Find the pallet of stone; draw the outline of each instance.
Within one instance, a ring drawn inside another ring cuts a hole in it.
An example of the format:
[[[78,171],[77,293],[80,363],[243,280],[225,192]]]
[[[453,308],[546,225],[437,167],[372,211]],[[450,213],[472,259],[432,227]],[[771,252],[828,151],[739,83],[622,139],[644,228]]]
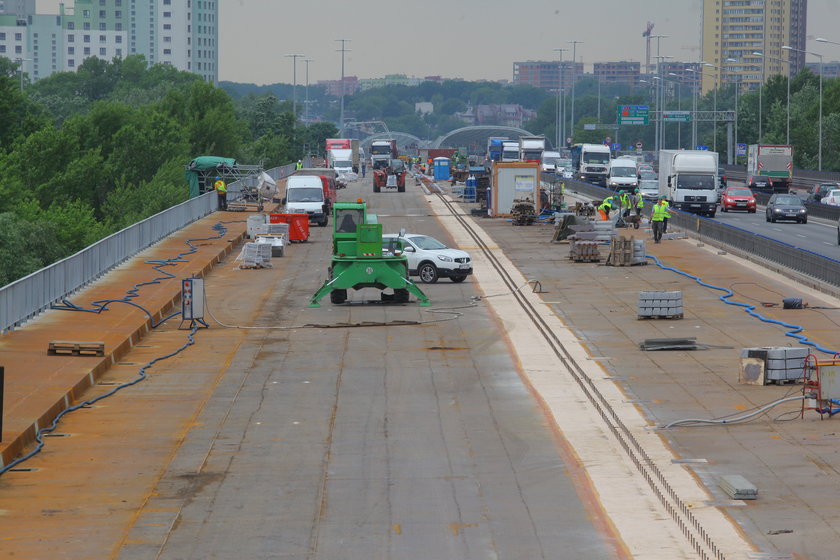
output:
[[[605,264],[612,266],[628,266],[643,265],[647,264],[645,246],[644,240],[637,240],[633,237],[627,238],[621,237],[611,239],[610,246],[610,253]]]
[[[48,344],[48,355],[79,356],[93,356],[100,357],[104,356],[104,342],[61,341],[50,341]]]
[[[741,475],[722,475],[719,480],[719,487],[731,498],[741,500],[753,500],[757,499],[757,488]]]
[[[637,319],[682,319],[684,313],[682,291],[641,291],[637,303]]]
[[[569,259],[575,262],[600,262],[601,258],[598,243],[594,241],[574,239],[570,241],[570,248]]]

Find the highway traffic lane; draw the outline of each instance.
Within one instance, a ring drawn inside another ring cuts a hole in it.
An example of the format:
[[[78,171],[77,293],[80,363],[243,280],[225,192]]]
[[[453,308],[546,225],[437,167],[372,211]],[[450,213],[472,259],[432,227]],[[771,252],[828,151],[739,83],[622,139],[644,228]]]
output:
[[[255,557],[324,558],[412,558],[563,557],[622,558],[621,548],[602,517],[582,471],[549,426],[539,406],[520,379],[503,334],[487,310],[472,307],[459,318],[421,326],[353,329],[302,329],[265,334],[258,355],[236,355],[229,375],[244,380],[233,399],[229,388],[211,398],[195,429],[187,437],[172,464],[181,465],[209,450],[199,472],[175,469],[166,472],[147,509],[178,509],[178,519],[163,544],[160,558]],[[448,318],[415,306],[349,305],[309,309],[302,306],[325,272],[328,247],[321,237],[304,262],[292,246],[283,289],[271,294],[263,320],[285,324]],[[369,193],[359,184],[341,192],[344,199],[367,198],[377,213],[406,214],[423,205],[417,193]],[[470,278],[460,285],[445,281],[423,286],[436,308],[463,307],[476,292]],[[449,240],[434,218],[407,218],[408,228]],[[378,296],[373,289],[350,296],[356,302]],[[120,558],[133,558],[131,547],[126,546]],[[407,221],[390,217],[389,229]]]
[[[744,212],[718,212],[714,219],[726,224],[736,227],[802,248],[835,259],[840,259],[840,246],[838,246],[837,225],[829,223],[824,220],[810,218],[806,224],[802,224],[790,221],[767,222],[765,211],[761,207],[756,213],[752,214]]]

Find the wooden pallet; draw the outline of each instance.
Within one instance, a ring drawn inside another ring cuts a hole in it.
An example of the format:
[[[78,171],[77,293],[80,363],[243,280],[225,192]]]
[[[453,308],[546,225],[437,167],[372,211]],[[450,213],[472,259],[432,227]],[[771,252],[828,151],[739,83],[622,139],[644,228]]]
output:
[[[105,342],[90,342],[68,341],[51,341],[48,345],[48,355],[81,356],[89,356],[104,357]]]
[[[598,257],[575,257],[571,256],[568,258],[574,262],[583,263],[600,262],[602,258]]]
[[[645,320],[649,319],[653,320],[658,319],[672,319],[670,320],[679,319],[683,319],[684,315],[682,314],[668,315],[639,315],[636,317],[640,320]]]

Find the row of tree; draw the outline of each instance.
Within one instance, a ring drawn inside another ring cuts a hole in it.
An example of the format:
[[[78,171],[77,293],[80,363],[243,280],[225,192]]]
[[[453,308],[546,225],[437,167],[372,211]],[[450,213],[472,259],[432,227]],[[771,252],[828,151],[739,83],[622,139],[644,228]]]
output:
[[[109,62],[89,57],[75,73],[59,73],[22,88],[17,78],[17,65],[0,56],[0,152],[0,266],[0,286],[80,250],[107,235],[185,200],[189,194],[183,167],[198,155],[216,155],[234,158],[244,163],[261,163],[267,168],[282,165],[301,158],[305,144],[323,144],[323,139],[338,132],[332,124],[321,123],[308,127],[297,126],[291,112],[291,104],[270,96],[236,105],[224,90],[200,80],[198,76],[163,65],[149,66],[141,55]]]

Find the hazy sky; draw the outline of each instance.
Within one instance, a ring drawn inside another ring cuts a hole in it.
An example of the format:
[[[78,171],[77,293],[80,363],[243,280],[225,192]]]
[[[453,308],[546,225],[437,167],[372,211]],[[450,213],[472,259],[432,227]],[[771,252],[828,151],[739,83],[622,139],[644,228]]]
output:
[[[653,33],[670,36],[661,40],[661,54],[673,56],[674,60],[697,61],[701,36],[702,0],[454,0],[424,0],[420,2],[389,0],[220,0],[220,80],[262,84],[292,81],[293,63],[283,54],[300,53],[313,60],[309,66],[309,83],[341,77],[341,56],[336,38],[350,39],[345,57],[345,74],[366,78],[398,73],[419,77],[435,75],[468,79],[512,79],[513,61],[556,60],[555,48],[572,48],[566,41],[577,40],[577,58],[590,71],[592,62],[624,60],[644,62],[645,43],[641,35],[649,20],[655,24]],[[840,42],[840,0],[808,0],[808,35]],[[806,48],[825,55],[825,61],[840,60],[840,47],[808,40]],[[39,11],[57,11],[58,0],[38,0]],[[305,84],[305,65],[302,58],[297,59],[297,84]],[[571,59],[571,49],[563,54],[564,61]]]

